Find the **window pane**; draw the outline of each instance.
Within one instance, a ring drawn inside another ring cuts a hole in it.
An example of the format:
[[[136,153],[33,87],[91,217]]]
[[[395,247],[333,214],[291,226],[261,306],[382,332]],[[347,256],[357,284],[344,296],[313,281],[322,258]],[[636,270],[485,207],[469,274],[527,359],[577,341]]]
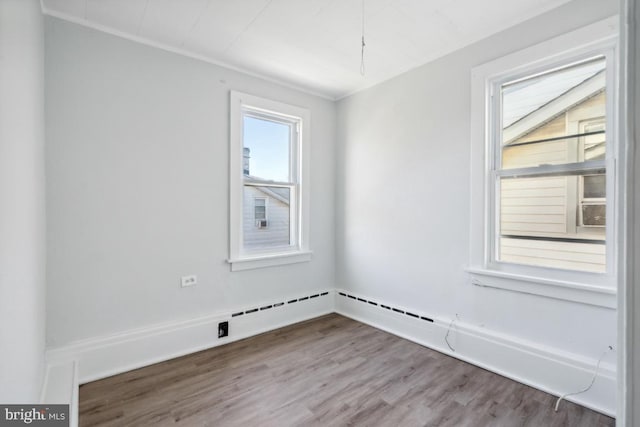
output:
[[[583,177],[584,182],[583,189],[583,196],[585,199],[592,198],[604,198],[606,195],[606,175],[588,175]]]
[[[601,58],[582,64],[571,66],[503,85],[501,89],[502,103],[502,168],[534,167],[546,164],[563,164],[602,159],[605,155],[605,131],[604,127],[606,108],[605,79],[605,59]]]
[[[243,248],[249,251],[253,250],[289,246],[291,241],[290,232],[290,202],[291,189],[286,187],[258,186],[245,185],[243,201]]]
[[[582,209],[582,218],[583,226],[605,226],[606,222],[606,204],[583,204]]]
[[[605,203],[591,204],[577,197],[580,181],[591,176],[556,176],[552,177],[500,179],[500,237],[497,243],[497,260],[502,261],[546,267],[595,272],[604,272],[606,267],[605,224],[604,212],[606,208]]]
[[[595,122],[585,124],[584,128],[584,132],[588,134],[584,138],[584,160],[601,160],[605,159],[606,149],[605,141],[606,142],[604,130],[605,130],[605,121]]]
[[[245,114],[243,120],[243,164],[244,174],[253,178],[267,181],[290,182],[290,157],[291,125],[250,116]]]

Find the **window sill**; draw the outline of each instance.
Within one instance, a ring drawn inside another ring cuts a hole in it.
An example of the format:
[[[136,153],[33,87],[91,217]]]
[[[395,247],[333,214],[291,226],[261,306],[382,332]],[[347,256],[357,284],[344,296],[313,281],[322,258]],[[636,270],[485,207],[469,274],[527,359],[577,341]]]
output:
[[[477,286],[507,290],[559,299],[614,309],[617,307],[616,289],[609,287],[583,284],[575,282],[547,279],[524,275],[497,271],[479,268],[467,268],[466,270],[471,276],[471,283]]]
[[[312,251],[297,251],[295,252],[278,253],[268,254],[261,254],[255,256],[231,259],[226,261],[231,265],[231,271],[239,271],[283,265],[310,261],[312,257]]]

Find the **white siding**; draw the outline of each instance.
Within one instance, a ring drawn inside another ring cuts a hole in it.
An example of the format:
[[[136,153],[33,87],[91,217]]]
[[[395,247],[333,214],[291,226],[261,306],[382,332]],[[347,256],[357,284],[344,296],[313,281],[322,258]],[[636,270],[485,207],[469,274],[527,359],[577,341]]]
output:
[[[568,148],[566,140],[561,140],[557,141],[510,147],[505,148],[503,154],[503,168],[515,168],[535,166],[542,164],[560,164],[568,162]]]
[[[606,263],[605,245],[599,244],[564,242],[518,239],[502,238],[500,259],[502,261],[556,268],[571,269],[594,272],[604,272]]]
[[[244,192],[243,226],[244,240],[244,249],[251,249],[269,248],[289,245],[290,239],[290,223],[289,204],[286,203],[262,191],[258,187],[246,186]],[[254,213],[254,198],[266,198],[267,223],[267,227],[259,228],[256,224]]]
[[[559,235],[567,233],[567,181],[567,177],[552,177],[548,178],[506,179],[501,184],[501,229],[503,234],[531,234],[535,235],[546,234]]]

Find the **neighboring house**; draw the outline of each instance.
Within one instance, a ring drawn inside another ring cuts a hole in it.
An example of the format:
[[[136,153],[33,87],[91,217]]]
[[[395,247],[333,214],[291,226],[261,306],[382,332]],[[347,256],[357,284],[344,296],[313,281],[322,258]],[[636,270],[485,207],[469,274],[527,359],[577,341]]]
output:
[[[285,246],[290,245],[290,223],[289,188],[245,186],[244,195],[243,228],[245,249]]]
[[[600,272],[605,271],[605,174],[593,174],[582,176],[558,176],[503,180],[501,187],[501,261]],[[504,110],[502,168],[515,168],[605,159],[605,75],[603,70],[594,69],[589,75],[570,78],[559,76],[554,83],[561,95],[549,100],[541,93],[524,94],[527,88],[521,88],[517,97],[505,91],[504,98],[519,99]],[[588,134],[580,137],[566,138],[578,134]]]
[[[243,197],[243,226],[244,248],[248,250],[272,247],[288,246],[290,242],[290,189],[282,187],[245,185]],[[244,147],[244,176],[256,180],[249,175],[250,150]]]

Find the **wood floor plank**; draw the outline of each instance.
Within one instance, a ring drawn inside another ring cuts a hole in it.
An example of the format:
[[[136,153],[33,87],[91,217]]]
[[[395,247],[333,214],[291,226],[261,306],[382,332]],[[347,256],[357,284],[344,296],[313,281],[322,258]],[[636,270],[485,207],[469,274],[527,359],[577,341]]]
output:
[[[557,413],[553,411],[553,396],[347,318],[333,314],[237,342],[178,358],[83,385],[80,389],[80,426],[87,426],[259,426],[471,426],[558,426],[602,427],[615,425],[613,419],[566,401]]]

